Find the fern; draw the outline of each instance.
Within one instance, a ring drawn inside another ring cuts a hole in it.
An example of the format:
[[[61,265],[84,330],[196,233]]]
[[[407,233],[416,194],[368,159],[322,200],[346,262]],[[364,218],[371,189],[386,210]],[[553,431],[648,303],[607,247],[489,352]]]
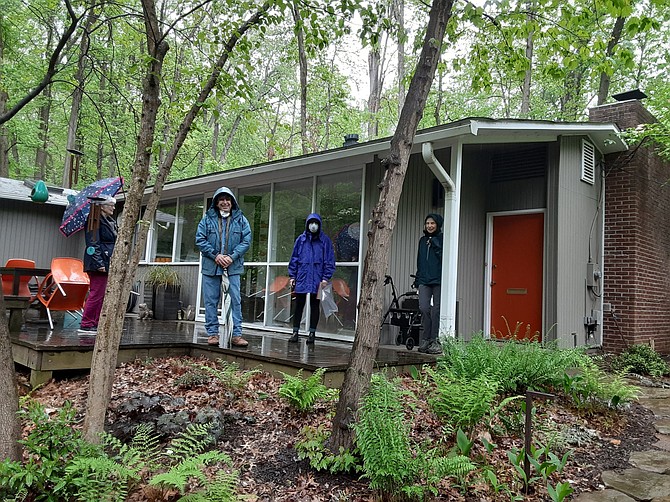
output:
[[[337,391],[329,389],[322,383],[326,368],[318,368],[312,375],[307,378],[302,378],[302,369],[299,370],[295,376],[280,372],[284,378],[284,382],[280,387],[278,392],[280,396],[288,401],[290,405],[302,412],[312,409],[317,401],[321,399],[331,399],[335,396]]]
[[[186,430],[182,432],[179,436],[173,439],[170,443],[168,450],[171,457],[179,461],[186,460],[193,456],[206,450],[213,443],[213,438],[210,434],[211,424],[189,424]]]
[[[244,387],[254,375],[260,372],[260,369],[241,371],[238,364],[234,362],[230,362],[220,359],[218,359],[216,364],[222,368],[211,367],[206,365],[194,365],[195,368],[218,379],[225,387],[235,389]]]
[[[348,451],[341,447],[338,455],[334,455],[326,445],[326,441],[330,438],[330,433],[326,430],[324,425],[320,424],[317,428],[307,426],[302,429],[301,433],[302,439],[295,443],[295,447],[299,459],[309,459],[310,467],[318,471],[327,470],[332,473],[360,471],[362,469],[355,454]]]
[[[198,492],[186,495],[180,498],[178,502],[230,502],[238,500],[236,488],[239,474],[238,471],[227,472],[223,471],[219,471],[214,482],[210,483],[206,489]]]
[[[123,502],[127,498],[129,483],[140,479],[139,468],[142,464],[138,464],[128,467],[108,457],[90,457],[86,458],[77,458],[67,465],[66,469],[69,485],[77,488],[77,499],[84,501],[96,501]]]
[[[217,462],[222,462],[231,463],[230,459],[225,453],[216,451],[208,451],[210,452],[201,453],[193,457],[184,459],[164,473],[158,474],[150,479],[149,485],[157,485],[166,488],[176,490],[183,495],[188,483],[195,480],[203,484],[207,482],[207,478],[202,468]]]

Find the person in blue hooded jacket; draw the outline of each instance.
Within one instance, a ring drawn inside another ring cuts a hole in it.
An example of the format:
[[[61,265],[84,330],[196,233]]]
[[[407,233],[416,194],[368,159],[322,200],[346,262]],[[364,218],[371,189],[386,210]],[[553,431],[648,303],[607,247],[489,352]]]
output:
[[[299,341],[299,329],[307,295],[310,294],[310,317],[309,332],[307,343],[314,344],[315,334],[320,315],[320,302],[317,295],[320,285],[326,285],[331,279],[335,271],[335,259],[333,246],[331,240],[322,230],[322,220],[319,214],[313,213],[307,216],[304,232],[296,239],[288,267],[288,272],[291,287],[295,297],[293,317],[293,333],[289,341],[294,343]]]
[[[417,255],[417,270],[415,283],[418,287],[419,295],[419,307],[422,317],[423,336],[418,351],[428,353],[437,354],[442,352],[438,337],[439,328],[443,238],[442,229],[443,219],[440,215],[432,213],[427,215],[424,221],[424,234],[419,240]]]
[[[249,344],[242,336],[242,325],[240,277],[244,270],[244,255],[250,247],[252,235],[250,225],[240,208],[235,197],[229,188],[221,187],[214,193],[211,205],[198,225],[195,241],[201,252],[202,268],[202,284],[205,307],[205,326],[208,336],[208,345],[219,345],[219,329],[218,308],[221,296],[223,274],[227,273],[229,281],[229,291],[231,302],[233,326],[231,343],[232,347],[245,347]]]

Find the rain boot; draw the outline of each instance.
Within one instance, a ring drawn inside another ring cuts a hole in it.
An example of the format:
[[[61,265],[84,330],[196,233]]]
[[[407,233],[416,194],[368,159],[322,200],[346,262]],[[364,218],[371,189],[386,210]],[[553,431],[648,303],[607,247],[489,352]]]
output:
[[[315,333],[314,331],[310,331],[306,343],[309,344],[314,344],[315,342]]]
[[[292,335],[289,339],[288,342],[291,343],[297,343],[299,340],[298,330],[294,330]]]

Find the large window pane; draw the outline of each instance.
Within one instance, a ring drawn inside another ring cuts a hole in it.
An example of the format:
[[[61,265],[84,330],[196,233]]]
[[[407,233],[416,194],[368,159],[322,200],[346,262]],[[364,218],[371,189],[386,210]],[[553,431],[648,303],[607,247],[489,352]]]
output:
[[[358,265],[349,265],[345,266],[339,265],[332,280],[334,297],[338,307],[338,312],[326,318],[322,310],[317,330],[321,332],[334,333],[353,336],[355,330],[356,314],[356,310],[358,302],[357,294],[358,278]]]
[[[289,285],[289,280],[285,266],[270,267],[270,284],[267,292],[267,296],[265,312],[265,320],[266,326],[288,327],[292,327],[292,296]]]
[[[181,199],[179,206],[179,217],[177,220],[177,234],[178,252],[177,261],[182,262],[197,262],[199,259],[199,250],[195,243],[195,236],[198,224],[202,217],[203,213],[203,199],[201,197],[194,199]]]
[[[297,237],[305,228],[305,219],[311,211],[312,203],[312,178],[276,184],[274,202],[274,223],[272,231],[273,241],[271,256],[271,261],[288,262],[291,256],[294,243]]]
[[[154,222],[153,247],[153,252],[151,256],[151,261],[162,262],[172,262],[172,255],[176,217],[176,202],[167,204],[163,204],[159,206],[156,212]]]
[[[264,313],[266,277],[266,266],[245,266],[245,271],[241,278],[242,317],[244,322],[249,323],[263,323],[264,317]]]
[[[325,176],[317,178],[317,196],[316,207],[323,220],[323,230],[331,239],[335,248],[336,262],[358,262],[360,239],[360,214],[362,183],[362,176],[360,170],[333,175]]]
[[[237,199],[239,205],[249,222],[252,230],[252,242],[249,251],[246,253],[244,258],[246,262],[262,262],[267,261],[270,203],[270,186],[265,186],[246,189],[240,189]]]

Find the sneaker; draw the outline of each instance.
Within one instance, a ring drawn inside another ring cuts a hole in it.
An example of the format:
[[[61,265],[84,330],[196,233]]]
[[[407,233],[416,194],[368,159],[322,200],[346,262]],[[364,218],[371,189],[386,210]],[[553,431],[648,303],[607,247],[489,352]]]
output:
[[[431,354],[442,354],[442,349],[441,344],[437,341],[433,341],[428,347],[426,350],[426,353]]]
[[[208,345],[217,346],[219,345],[219,337],[217,336],[209,336],[207,340],[207,343]]]
[[[240,336],[235,336],[237,337],[232,337],[231,341],[231,345],[234,347],[247,347],[248,343],[245,339]]]
[[[431,340],[430,340],[425,339],[421,341],[419,346],[417,350],[419,350],[417,351],[423,353],[427,352],[427,350],[431,343]]]
[[[96,326],[92,326],[90,327],[81,327],[78,329],[78,333],[83,334],[96,334],[97,332],[97,328]]]
[[[298,332],[293,332],[292,336],[288,339],[288,342],[291,343],[298,343],[299,339],[299,335]]]

